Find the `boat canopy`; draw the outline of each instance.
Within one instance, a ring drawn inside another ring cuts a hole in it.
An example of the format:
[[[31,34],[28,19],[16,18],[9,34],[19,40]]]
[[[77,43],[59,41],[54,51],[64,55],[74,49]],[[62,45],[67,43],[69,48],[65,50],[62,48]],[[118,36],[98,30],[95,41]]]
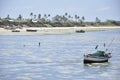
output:
[[[105,51],[98,51],[95,53],[91,54],[91,56],[95,56],[102,57],[108,57],[108,55],[109,54],[105,53]]]

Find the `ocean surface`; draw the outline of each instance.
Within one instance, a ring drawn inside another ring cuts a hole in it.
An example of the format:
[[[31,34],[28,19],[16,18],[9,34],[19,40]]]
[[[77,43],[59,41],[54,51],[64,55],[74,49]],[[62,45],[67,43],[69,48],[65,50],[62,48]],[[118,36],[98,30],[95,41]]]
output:
[[[109,31],[90,32],[82,33],[69,34],[59,35],[51,35],[31,36],[0,36],[0,80],[120,80],[120,30],[111,30]],[[104,50],[109,47],[108,52],[112,52],[112,58],[108,60],[110,61],[108,63],[104,63],[84,64],[83,61],[83,55],[96,52],[95,47],[97,45],[99,45],[98,50]],[[104,42],[106,45],[106,47],[103,46]],[[40,41],[40,45],[39,47],[39,43]]]

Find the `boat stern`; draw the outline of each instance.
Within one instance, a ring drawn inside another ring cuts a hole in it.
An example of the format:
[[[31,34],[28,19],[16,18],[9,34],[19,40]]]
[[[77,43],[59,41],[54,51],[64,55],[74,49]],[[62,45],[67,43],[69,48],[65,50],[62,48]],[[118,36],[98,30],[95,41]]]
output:
[[[108,53],[108,58],[111,58],[112,57],[112,53]]]

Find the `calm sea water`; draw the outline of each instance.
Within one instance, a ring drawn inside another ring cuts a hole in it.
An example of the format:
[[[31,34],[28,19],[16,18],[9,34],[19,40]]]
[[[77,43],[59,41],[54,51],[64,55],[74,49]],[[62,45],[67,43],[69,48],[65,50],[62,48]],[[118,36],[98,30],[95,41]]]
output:
[[[118,31],[107,31],[93,32],[89,32],[78,34],[56,35],[52,35],[32,36],[0,36],[0,80],[119,80],[120,78],[120,30],[116,30]],[[115,39],[114,40],[109,49],[109,52],[112,52],[113,57],[110,59],[108,63],[85,64],[83,64],[83,55],[86,53],[92,53],[96,51],[95,49],[94,49],[96,45],[100,45],[99,46],[98,50],[104,50],[103,44],[106,43],[106,48],[110,44],[113,39]],[[41,42],[41,46],[39,48],[38,43]]]

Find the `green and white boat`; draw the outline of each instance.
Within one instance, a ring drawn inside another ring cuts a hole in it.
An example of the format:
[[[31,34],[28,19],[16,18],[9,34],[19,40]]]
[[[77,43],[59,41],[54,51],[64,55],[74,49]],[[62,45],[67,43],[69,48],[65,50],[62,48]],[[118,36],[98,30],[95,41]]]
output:
[[[112,57],[112,54],[111,53],[107,53],[104,51],[97,51],[96,53],[84,55],[84,61],[82,62],[87,63],[99,63],[108,62],[108,59]]]

